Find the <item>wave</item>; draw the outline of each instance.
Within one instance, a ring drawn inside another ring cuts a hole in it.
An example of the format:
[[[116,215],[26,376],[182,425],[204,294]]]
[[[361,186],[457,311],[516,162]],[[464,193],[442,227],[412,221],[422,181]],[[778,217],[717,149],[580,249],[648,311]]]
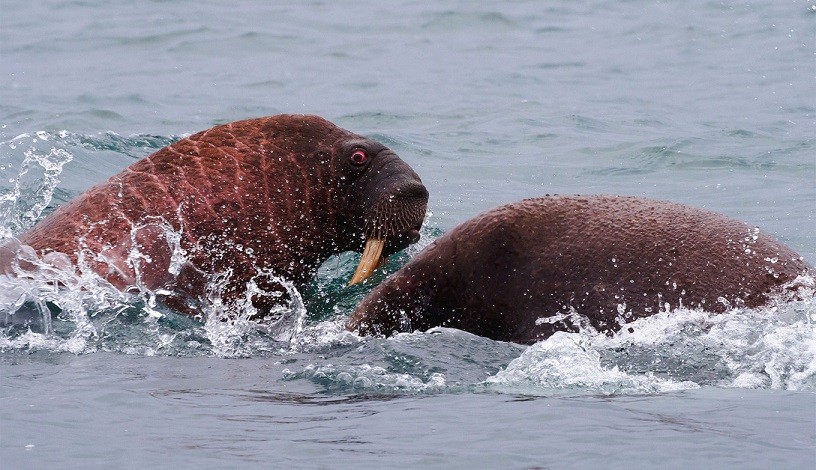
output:
[[[718,314],[700,310],[678,309],[634,321],[612,336],[594,333],[559,333],[530,347],[503,370],[488,379],[485,383],[504,389],[568,389],[598,393],[621,394],[667,392],[705,386],[816,391],[816,333],[813,326],[816,308],[812,297],[806,300],[781,303],[775,306],[756,309],[736,309]],[[812,291],[813,279],[809,279]]]

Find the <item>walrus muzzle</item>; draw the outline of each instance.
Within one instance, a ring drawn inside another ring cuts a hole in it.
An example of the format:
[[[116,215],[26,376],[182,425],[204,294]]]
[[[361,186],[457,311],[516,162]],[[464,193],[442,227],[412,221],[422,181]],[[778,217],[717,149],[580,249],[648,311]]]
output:
[[[419,240],[419,231],[425,216],[428,197],[428,193],[423,185],[415,183],[401,185],[380,202],[373,211],[374,216],[366,222],[366,243],[359,263],[349,285],[354,285],[368,278],[385,260],[382,256],[384,252],[394,253]]]

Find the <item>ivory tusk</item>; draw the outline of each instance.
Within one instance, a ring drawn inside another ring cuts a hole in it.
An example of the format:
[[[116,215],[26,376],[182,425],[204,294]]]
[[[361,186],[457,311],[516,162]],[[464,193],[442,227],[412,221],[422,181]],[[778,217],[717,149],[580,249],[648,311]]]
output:
[[[380,264],[381,259],[380,259],[385,243],[385,239],[376,239],[372,238],[367,241],[362,255],[360,261],[352,278],[348,285],[350,286],[358,283],[369,277]]]

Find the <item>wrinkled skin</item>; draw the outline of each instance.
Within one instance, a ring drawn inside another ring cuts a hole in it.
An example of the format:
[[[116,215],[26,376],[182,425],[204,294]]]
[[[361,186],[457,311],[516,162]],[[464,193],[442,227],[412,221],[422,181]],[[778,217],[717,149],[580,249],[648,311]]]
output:
[[[94,271],[120,289],[170,290],[163,300],[170,306],[185,313],[194,313],[208,279],[215,273],[228,273],[229,280],[221,296],[226,301],[245,295],[247,282],[253,278],[260,288],[272,292],[282,290],[270,275],[283,277],[299,287],[313,277],[320,264],[333,254],[350,250],[361,251],[368,236],[386,236],[385,254],[396,252],[417,240],[429,195],[415,172],[384,145],[342,129],[315,115],[282,115],[235,122],[205,130],[159,150],[64,205],[18,238],[42,255],[52,252],[64,252],[75,265],[81,257]],[[184,251],[186,260],[179,269],[170,262],[176,244]],[[281,300],[273,296],[252,298],[255,307],[266,308]],[[166,235],[168,226],[181,236],[177,243]],[[141,255],[134,257],[132,248],[137,247]]]
[[[564,315],[574,311],[586,317],[595,330],[611,332],[620,328],[620,320],[629,321],[680,306],[723,312],[728,305],[754,307],[767,304],[782,285],[812,270],[797,254],[752,226],[711,212],[662,201],[612,196],[550,196],[527,200],[494,209],[464,223],[442,236],[367,295],[347,323],[347,329],[365,334],[388,334],[401,331],[425,330],[437,326],[457,328],[497,340],[531,343],[548,337],[557,331],[576,331],[576,325]]]

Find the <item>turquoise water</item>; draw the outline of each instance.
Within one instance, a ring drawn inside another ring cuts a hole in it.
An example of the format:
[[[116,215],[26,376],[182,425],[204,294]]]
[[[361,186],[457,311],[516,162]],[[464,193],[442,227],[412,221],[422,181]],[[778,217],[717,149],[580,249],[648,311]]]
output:
[[[469,2],[295,2],[283,4],[170,1],[3,1],[0,5],[0,238],[11,238],[83,190],[180,137],[230,120],[286,112],[314,113],[390,146],[421,175],[432,196],[420,246],[469,217],[498,204],[547,193],[612,193],[661,198],[715,210],[760,226],[816,264],[816,3],[802,0],[758,3],[621,1],[508,2],[482,6]],[[717,315],[685,310],[641,321],[635,333],[606,337],[587,332],[557,336],[527,348],[444,329],[381,340],[342,333],[340,323],[373,284],[345,289],[357,257],[348,253],[329,261],[279,324],[264,329],[250,324],[197,323],[152,306],[149,299],[122,297],[90,282],[60,292],[0,279],[0,317],[18,309],[11,294],[26,294],[18,316],[52,300],[68,306],[48,334],[12,325],[0,330],[0,459],[4,468],[267,467],[350,467],[366,464],[393,467],[633,468],[680,467],[808,468],[816,457],[816,308],[811,301]],[[394,271],[419,248],[412,248],[386,266]]]

